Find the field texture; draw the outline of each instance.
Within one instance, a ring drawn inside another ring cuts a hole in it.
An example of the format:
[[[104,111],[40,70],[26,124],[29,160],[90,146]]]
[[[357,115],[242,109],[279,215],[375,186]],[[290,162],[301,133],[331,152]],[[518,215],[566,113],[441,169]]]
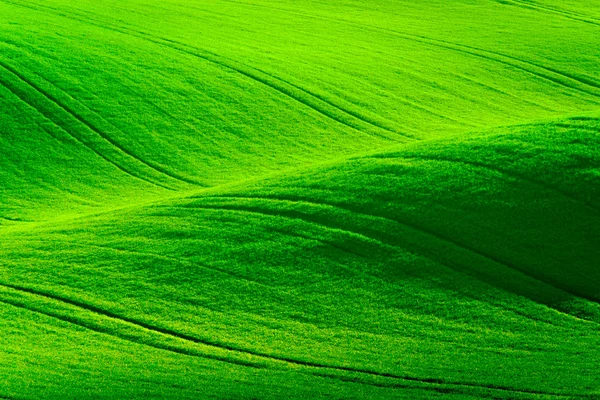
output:
[[[600,2],[596,0],[236,0],[0,0],[0,400],[59,399],[600,399]]]

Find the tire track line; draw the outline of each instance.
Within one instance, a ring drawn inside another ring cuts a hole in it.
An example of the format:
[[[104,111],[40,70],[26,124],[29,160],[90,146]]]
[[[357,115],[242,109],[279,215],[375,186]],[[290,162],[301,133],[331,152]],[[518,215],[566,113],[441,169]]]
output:
[[[586,23],[598,26],[600,26],[600,22],[598,22],[592,17],[577,13],[568,11],[561,10],[554,8],[533,3],[527,3],[522,1],[516,0],[493,0],[496,2],[505,5],[513,6],[526,9],[543,12],[564,17],[572,20]]]
[[[119,150],[132,158],[157,172],[177,180],[193,185],[205,187],[206,186],[194,180],[169,171],[161,167],[156,165],[152,162],[143,159],[132,152],[126,149],[108,135],[101,130],[96,128],[92,129],[101,137]],[[42,76],[38,75],[42,79],[43,79],[72,100],[90,112],[92,112],[97,118],[121,133],[124,134],[122,130],[109,121],[108,121],[98,113],[94,113],[82,103],[78,100],[69,95],[69,94],[44,78]],[[74,113],[73,116],[78,117]],[[87,125],[91,127],[91,124]]]
[[[465,119],[458,119],[438,112],[431,108],[412,100],[405,96],[400,96],[394,93],[389,93],[390,96],[393,96],[396,101],[410,107],[442,119],[456,123],[460,125],[472,127],[477,127],[477,125],[472,123]],[[261,69],[255,68],[257,70],[265,74],[269,75],[275,79],[279,79],[284,81],[300,90],[306,90],[288,81],[273,75]],[[372,119],[372,124],[380,126],[384,129],[395,132],[402,135],[406,136],[406,133],[398,132],[393,128],[384,126]],[[319,98],[324,101],[328,101],[325,97],[313,92],[309,92],[314,96]],[[372,87],[374,86],[371,82],[364,82],[363,83]],[[362,118],[358,115],[354,115],[358,118]],[[419,140],[413,136],[409,137]],[[415,76],[417,75],[413,74],[411,75]]]
[[[547,392],[532,390],[517,389],[505,386],[477,384],[478,383],[448,381],[436,378],[420,378],[389,373],[376,372],[371,370],[340,366],[335,366],[283,357],[242,349],[219,343],[214,343],[168,329],[160,328],[144,322],[121,316],[91,305],[29,288],[0,282],[1,287],[67,304],[99,315],[104,318],[108,318],[133,325],[151,332],[189,342],[257,357],[267,361],[280,362],[310,368],[305,372],[316,375],[309,369],[326,370],[360,374],[382,378],[388,378],[411,382],[458,387],[498,390],[508,392],[548,395],[558,397],[567,396],[561,393]],[[136,341],[124,334],[119,335],[97,326],[84,325],[77,319],[55,313],[33,309],[17,301],[8,301],[4,299],[0,301],[6,304],[67,322],[93,331],[122,339],[134,343],[148,346],[180,354],[215,360],[242,366],[262,369],[263,368],[270,368],[262,363],[232,359],[212,354],[207,354],[164,344],[157,345],[140,341]],[[361,384],[373,385],[372,381],[360,381]],[[327,375],[334,379],[340,379],[339,375]]]
[[[465,80],[483,88],[486,88],[491,91],[513,99],[517,101],[522,103],[526,103],[544,110],[556,113],[556,110],[550,108],[546,106],[530,100],[522,98],[493,86],[477,80],[464,74],[456,73],[454,75],[461,79]]]
[[[301,221],[308,224],[315,225],[322,229],[327,231],[338,232],[355,237],[359,237],[363,241],[372,245],[374,241],[379,247],[397,247],[390,244],[382,242],[375,238],[360,233],[335,226],[326,225],[316,220],[303,217],[286,215],[286,213],[269,213],[246,207],[204,206],[199,206],[195,205],[189,206],[182,205],[176,206],[172,205],[170,206],[157,206],[162,209],[182,209],[190,211],[199,210],[212,210],[232,212],[236,213],[275,217]],[[339,251],[356,257],[365,258],[364,256],[336,244],[334,242],[276,229],[271,227],[265,227],[263,228],[289,236],[296,237],[311,241],[315,241],[327,246],[337,249]],[[391,283],[378,276],[364,271],[355,269],[338,263],[338,266],[355,274],[361,275],[389,284]],[[280,291],[284,293],[290,293],[286,291]],[[238,279],[247,279],[242,277]]]
[[[302,88],[283,79],[246,65],[226,58],[205,50],[198,49],[178,42],[162,38],[158,38],[143,32],[138,32],[136,36],[157,44],[179,51],[235,72],[262,84],[335,121],[355,130],[389,140],[389,135],[366,131],[359,121],[368,125],[396,135],[400,135],[413,140],[417,140],[414,136],[394,130],[349,110],[345,109],[306,89]],[[358,121],[352,121],[353,117]],[[343,118],[345,113],[347,117]]]
[[[210,271],[224,274],[234,278],[246,281],[250,283],[259,285],[269,290],[274,290],[273,286],[267,285],[258,281],[234,274],[228,271],[213,267],[207,264],[199,263],[153,253],[128,250],[109,246],[94,245],[86,243],[82,244],[73,242],[65,241],[52,240],[53,243],[61,243],[67,245],[72,245],[85,248],[95,248],[130,254],[137,254],[142,256],[158,258],[176,262],[185,265],[202,268]],[[301,238],[311,241],[316,241],[328,246],[330,246],[350,255],[361,258],[365,257],[357,252],[350,250],[338,245],[332,240],[325,240],[300,234],[285,231],[271,227],[265,227],[265,228],[288,236]],[[386,280],[377,275],[349,267],[343,264],[337,263],[339,267],[347,270],[354,274],[362,275],[381,282],[388,285],[395,285],[395,283]],[[559,325],[553,324],[545,320],[533,317],[514,308],[510,308],[503,304],[493,304],[528,319],[540,322],[563,329],[565,328]],[[302,221],[328,230],[345,232],[340,228],[327,226],[312,220],[295,218]],[[439,265],[456,272],[457,271],[447,264],[423,254],[420,255]],[[372,240],[367,243],[372,245],[371,241],[377,241],[376,246],[380,246],[398,247],[398,245],[381,242],[371,236],[367,238]],[[265,215],[263,213],[239,209],[228,209],[224,211],[233,211],[245,214]],[[27,238],[19,238],[20,241],[45,243],[49,240],[44,240]],[[290,291],[275,288],[276,292],[288,295],[292,295]],[[481,300],[467,293],[462,294],[474,300],[479,301]],[[170,208],[181,209],[182,207],[159,206],[162,208]],[[199,207],[183,207],[187,210],[195,210]],[[356,232],[350,231],[346,231],[351,234]],[[221,312],[216,310],[209,309],[212,311]],[[276,218],[281,216],[272,215]],[[213,210],[214,208],[206,208]]]
[[[424,36],[408,34],[390,29],[349,21],[344,19],[310,15],[287,10],[277,9],[289,13],[303,15],[310,18],[336,21],[370,30],[390,33],[408,40],[456,51],[477,57],[504,64],[511,67],[516,68],[540,78],[570,89],[585,93],[595,97],[600,97],[600,84],[592,80],[568,74],[552,68],[542,66],[538,64],[511,56],[470,46],[429,38]],[[327,114],[289,93],[284,87],[282,92],[278,87],[270,84],[254,74],[249,74],[231,66],[197,53],[198,49],[193,48],[196,52],[185,50],[178,47],[191,47],[181,43],[155,37],[145,32],[129,31],[102,25],[90,19],[85,19],[62,15],[62,16],[110,30],[146,39],[154,43],[170,47],[238,72],[269,86],[303,103],[318,112],[352,128],[361,131],[361,128],[349,124],[343,120]],[[36,8],[7,0],[0,0],[5,2],[19,6],[31,8],[40,11]],[[162,42],[162,40],[179,46],[177,47],[170,46]],[[410,135],[401,133],[405,137],[412,139],[417,139]],[[45,6],[41,6],[54,11],[58,10]],[[236,3],[241,4],[235,1],[221,0]],[[221,57],[213,53],[212,57]],[[388,139],[387,136],[376,135]],[[590,86],[592,90],[584,88]],[[264,6],[253,5],[260,7]]]
[[[463,393],[464,387],[486,390],[499,390],[508,391],[516,393],[539,393],[501,387],[476,385],[468,383],[464,384],[460,383],[439,383],[437,379],[423,379],[397,378],[394,376],[386,376],[376,375],[380,378],[389,378],[402,380],[408,382],[403,384],[397,383],[386,383],[370,381],[366,381],[359,378],[341,375],[329,374],[325,372],[319,372],[324,368],[347,373],[364,374],[364,372],[358,371],[353,369],[347,370],[334,367],[323,367],[309,366],[302,364],[301,365],[309,370],[296,370],[295,372],[346,382],[350,382],[391,389],[410,389],[432,391],[446,393],[452,392],[457,393]],[[199,354],[172,346],[158,346],[147,343],[135,341],[125,337],[108,332],[104,330],[82,324],[74,319],[34,309],[19,303],[0,299],[0,304],[4,304],[36,314],[59,320],[94,332],[113,337],[132,343],[174,353],[180,355],[196,357],[229,363],[238,366],[260,369],[273,369],[264,365],[241,362],[219,357],[215,357],[201,353]],[[566,395],[551,393],[542,393],[555,397],[563,397]],[[4,397],[0,396],[0,399],[15,400],[12,398]],[[424,384],[427,386],[413,386],[415,384]],[[496,398],[489,395],[483,395],[483,397]],[[317,368],[317,371],[311,371],[310,368]],[[450,388],[444,387],[439,387],[444,385],[451,386]],[[414,384],[410,385],[412,381]]]
[[[471,46],[439,40],[417,35],[410,35],[391,30],[388,30],[400,36],[423,43],[453,50],[506,65],[521,70],[530,74],[562,86],[596,97],[600,97],[600,84],[594,81],[563,72],[553,68],[540,65],[536,63],[508,55]]]
[[[457,241],[447,236],[408,221],[390,218],[382,215],[372,214],[368,214],[340,205],[324,202],[316,202],[304,199],[299,197],[295,199],[274,197],[242,196],[204,196],[208,198],[222,198],[254,200],[258,200],[287,203],[294,203],[312,205],[316,207],[329,207],[367,218],[373,218],[388,221],[406,227],[410,229],[435,238],[440,241],[451,244],[470,253],[474,254],[495,264],[520,273],[528,277],[558,290],[576,297],[579,297],[600,305],[599,301],[588,296],[574,293],[567,289],[559,287],[540,278],[533,275],[512,263],[504,261],[495,256],[487,254],[469,245]],[[369,239],[377,241],[385,245],[396,247],[398,244],[391,242],[385,243],[380,239],[367,236],[361,233],[356,233],[347,231],[353,234],[362,236]],[[460,273],[464,273],[430,256],[429,254],[422,254],[435,262],[448,267]],[[295,210],[297,214],[309,215]],[[259,213],[264,211],[254,207]],[[598,322],[587,320],[586,321],[598,324]],[[266,211],[265,214],[269,215]]]
[[[584,130],[598,134],[600,133],[600,126],[597,127],[584,125],[580,125],[565,123],[556,123],[555,126],[567,129],[574,130]]]
[[[263,289],[274,290],[278,292],[283,292],[283,291],[261,282],[237,275],[224,269],[217,268],[203,262],[187,260],[155,253],[131,250],[101,245],[97,245],[86,243],[56,240],[45,240],[20,237],[16,240],[24,242],[44,243],[45,244],[50,242],[73,246],[77,247],[95,249],[112,251],[118,253],[128,254],[154,258],[174,262],[185,266],[196,267],[215,273],[223,275],[257,285]]]
[[[6,82],[0,82],[0,84],[8,90],[15,96],[28,106],[36,111],[64,132],[70,137],[100,157],[104,160],[131,177],[138,179],[154,186],[158,186],[171,191],[174,191],[174,189],[148,179],[119,164],[97,150],[90,146],[82,140],[75,134],[69,131],[68,128],[63,126],[55,120],[51,113],[46,112],[29,102],[24,96],[19,93],[20,91]],[[4,64],[0,60],[0,67],[4,67]],[[5,68],[6,70],[10,72],[10,70]]]
[[[347,23],[348,24],[379,31],[391,32],[404,38],[410,40],[421,42],[426,44],[433,45],[440,47],[439,44],[432,43],[437,40],[419,36],[406,34],[389,29],[355,23],[343,19],[335,18],[330,18],[319,16],[314,16],[281,9],[279,8],[254,5],[258,7],[273,8],[290,13],[295,14],[304,15],[310,18],[318,19],[331,20]],[[410,106],[412,106],[442,118],[448,119],[455,122],[463,124],[465,123],[449,117],[434,112],[428,109],[410,101],[406,100],[402,100],[402,102]],[[310,95],[315,96],[315,94],[308,92],[304,89],[282,79],[283,78],[274,77],[274,79],[277,79],[289,85],[294,86],[300,90],[306,92]],[[161,39],[166,41],[197,50],[199,49],[194,48],[185,44],[165,39]],[[405,133],[389,131],[393,133],[397,133],[411,139],[419,140],[414,137]],[[540,77],[545,78],[528,69],[520,68],[525,71]],[[443,43],[450,44],[454,46],[463,46],[461,45],[448,42],[440,41],[438,42]],[[463,50],[454,48],[450,48],[447,46],[441,46],[448,49],[465,52]],[[349,113],[349,110],[342,109],[335,105],[330,103],[328,103],[335,107],[340,109],[344,112]],[[501,62],[503,61],[487,57],[483,57],[492,61]],[[263,71],[251,67],[247,67],[268,75],[270,75]],[[483,56],[471,52],[467,52],[467,54],[474,55],[479,57]],[[561,84],[564,86],[561,82],[554,79],[550,79],[555,83]],[[152,36],[152,35],[142,32],[137,32],[142,35]],[[498,53],[493,53],[499,56],[507,57],[511,57]],[[487,51],[482,49],[472,48],[473,50],[477,50],[483,52]],[[228,2],[242,4],[235,1],[221,0]],[[247,75],[241,71],[235,70],[251,78],[254,78]],[[579,89],[569,86],[568,87],[575,90],[579,90]],[[96,26],[107,28],[101,25],[94,24]],[[518,67],[513,64],[506,64],[518,68]],[[591,94],[599,97],[600,97],[600,94]],[[528,63],[523,60],[518,60],[524,63]],[[231,67],[220,64],[222,66],[230,68]],[[383,129],[387,129],[387,128],[377,125]],[[357,127],[354,127],[354,129],[361,130]],[[213,54],[215,57],[221,57],[217,55]],[[556,73],[561,74],[561,72],[555,71]],[[338,122],[343,123],[345,122],[337,120]],[[203,57],[199,55],[195,55],[201,58]],[[274,89],[279,90],[275,86]],[[364,122],[370,123],[368,120]],[[262,83],[269,84],[264,82]],[[213,53],[207,52],[211,54]],[[230,60],[234,62],[234,60]]]
[[[374,125],[363,118],[358,118],[351,112],[330,103],[322,100],[303,89],[298,89],[293,85],[279,78],[270,78],[266,74],[262,76],[248,67],[239,65],[235,67],[233,62],[224,62],[217,60],[215,55],[206,56],[201,54],[197,51],[191,50],[184,50],[183,44],[181,48],[174,46],[166,46],[180,51],[236,72],[246,77],[262,84],[296,101],[333,120],[357,131],[369,134],[385,139],[391,139],[386,135],[379,134],[363,130],[360,123],[349,121],[341,115],[337,115],[336,109],[352,117],[371,125],[394,134],[399,134],[407,138],[415,140],[413,136],[406,134],[401,134],[378,125]],[[323,107],[324,104],[318,104],[323,102],[334,109],[327,110],[327,106]],[[159,41],[154,41],[154,43],[165,45]],[[307,96],[303,95],[304,92]]]
[[[600,83],[588,78],[581,77],[546,66],[505,54],[472,46],[440,40],[418,35],[411,35],[392,30],[381,28],[387,31],[427,44],[434,45],[462,52],[493,61],[499,62],[516,68],[566,87],[583,92],[596,97],[600,97]],[[577,87],[581,85],[590,88],[590,90]],[[535,71],[536,68],[541,71]],[[553,73],[558,76],[552,76]]]
[[[359,132],[379,137],[388,140],[395,140],[387,134],[400,135],[410,140],[419,140],[410,134],[393,130],[378,123],[373,123],[370,119],[350,110],[341,107],[309,91],[275,76],[263,72],[254,68],[203,49],[199,49],[186,44],[152,35],[146,32],[134,30],[123,26],[103,25],[88,17],[72,13],[68,15],[57,9],[35,3],[37,7],[27,5],[7,0],[0,0],[6,3],[41,11],[41,8],[49,10],[53,14],[88,24],[104,29],[139,38],[192,56],[213,64],[240,74],[250,79],[267,86],[291,99],[304,105],[325,116]],[[378,133],[372,129],[364,130],[363,124],[385,132],[386,134]]]
[[[13,75],[54,104],[67,113],[94,133],[114,147],[117,151],[122,153],[149,168],[161,174],[183,182],[196,185],[200,184],[184,177],[180,177],[167,171],[162,168],[153,165],[142,159],[123,147],[113,139],[95,126],[70,107],[64,104],[47,91],[43,89],[14,68],[9,65],[0,59],[0,66],[7,70]],[[79,103],[76,99],[65,93],[66,96]]]
[[[341,18],[328,17],[321,15],[314,15],[273,7],[254,4],[242,3],[238,1],[228,0],[221,0],[221,1],[265,8],[270,8],[289,13],[306,17],[312,19],[316,19],[339,22],[349,25],[368,30],[388,33],[412,41],[460,52],[477,57],[504,64],[565,87],[597,97],[600,97],[600,83],[594,81],[586,78],[580,77],[515,57],[500,53],[471,46],[461,44],[398,31],[392,29],[348,20]],[[581,85],[589,88],[584,90]]]
[[[29,223],[34,222],[36,221],[28,220],[24,220],[20,218],[15,218],[3,216],[0,216],[0,219],[12,222],[25,223]]]
[[[269,211],[262,208],[242,205],[225,206],[221,205],[213,205],[194,204],[190,205],[168,206],[170,208],[199,209],[217,210],[250,213],[265,216],[270,216],[291,219],[295,219],[315,225],[328,230],[338,231],[358,238],[370,243],[374,243],[384,248],[389,247],[396,248],[409,249],[399,246],[396,242],[389,240],[385,240],[360,232],[347,229],[338,224],[334,225],[328,225],[324,223],[310,214],[296,209],[288,209],[281,211]],[[248,196],[205,196],[212,199],[220,199],[258,201],[265,201],[271,203],[281,203],[299,205],[307,205],[318,209],[327,208],[339,210],[369,219],[379,219],[406,227],[412,230],[434,236],[440,240],[447,241],[438,237],[423,230],[419,227],[410,225],[400,221],[386,217],[358,212],[352,209],[328,203],[310,201],[304,198],[286,198],[270,197]],[[452,269],[456,271],[455,269],[426,254],[418,253],[434,262]],[[456,247],[464,249],[461,245]]]
[[[342,108],[336,105],[331,101],[322,95],[301,87],[289,81],[258,68],[249,67],[263,74],[293,87],[335,107],[348,114],[369,124],[387,131],[391,133],[399,134],[417,140],[417,139],[404,133],[398,131],[394,128],[381,121],[367,117],[348,109]],[[465,124],[465,122],[456,120],[452,118],[439,114],[422,106],[403,98],[399,98],[399,100],[405,104],[410,105],[416,108],[442,118],[455,122]]]
[[[316,242],[322,245],[331,247],[343,253],[356,257],[364,259],[367,257],[357,252],[350,249],[345,248],[337,244],[332,240],[324,239],[289,231],[272,227],[264,227],[264,228],[282,235],[298,238],[308,242]],[[368,276],[373,277],[379,280],[383,281],[383,279],[375,276],[364,273]],[[356,270],[348,268],[349,267],[341,266],[353,272],[357,272]]]
[[[314,224],[331,231],[336,232],[340,232],[358,238],[367,242],[375,243],[380,246],[387,247],[392,245],[375,238],[356,231],[349,230],[338,226],[332,226],[326,225],[316,219],[305,218],[311,215],[297,210],[269,211],[250,206],[235,206],[214,205],[193,204],[189,205],[179,205],[157,206],[163,208],[187,209],[191,210],[198,209],[230,211],[245,213],[250,213],[265,216],[279,217],[289,219],[295,219]],[[323,203],[313,203],[303,200],[296,201],[276,198],[258,197],[228,196],[205,196],[212,199],[259,200],[286,203],[311,205],[314,207],[319,207],[326,206],[334,208],[342,208]],[[349,212],[350,210],[342,209]]]
[[[266,231],[275,232],[282,235],[302,239],[309,242],[316,242],[322,245],[331,247],[339,251],[355,257],[364,258],[366,257],[350,249],[345,248],[336,244],[333,240],[329,240],[310,236],[294,232],[286,231],[282,229],[275,228],[271,226],[261,225],[260,227]],[[200,267],[222,273],[238,279],[246,280],[268,288],[273,289],[273,287],[260,282],[259,281],[251,280],[245,277],[236,275],[230,272],[205,264],[199,264]],[[181,260],[171,257],[150,253],[139,253],[142,254],[146,254],[160,258],[170,259],[183,263],[194,264],[194,262]],[[372,278],[385,282],[382,278],[343,266],[342,267],[354,273],[363,274]],[[166,209],[190,209],[190,207],[174,206],[159,206],[155,208]],[[129,250],[116,249],[108,246],[94,246],[97,247],[129,252]],[[289,294],[291,292],[275,289],[278,291]],[[246,213],[244,210],[239,210],[240,213]],[[151,214],[151,216],[158,216],[155,214]],[[256,214],[251,212],[246,212],[252,214]],[[172,215],[167,215],[168,217],[172,217]],[[329,229],[333,231],[337,229]],[[161,214],[160,216],[165,216]],[[85,245],[89,246],[93,245]]]
[[[18,301],[0,299],[0,303],[7,304],[24,310],[56,319],[65,322],[99,333],[140,345],[145,346],[178,354],[214,360],[247,367],[260,368],[264,368],[262,365],[203,353],[189,349],[183,348],[162,343],[158,344],[134,339],[129,335],[112,331],[110,329],[97,326],[96,324],[83,322],[77,318],[71,317],[54,312],[42,311],[38,309],[32,308]],[[52,298],[29,290],[17,289],[10,285],[0,284],[0,286],[13,289],[19,291],[37,295],[43,297]],[[103,315],[103,318],[109,318],[118,320],[122,323],[127,321],[120,319]],[[156,333],[162,333],[151,329],[143,328]],[[69,303],[63,300],[62,302]],[[138,328],[142,327],[138,325]]]
[[[387,240],[383,241],[377,238],[344,228],[338,225],[328,225],[314,218],[306,218],[310,214],[299,212],[294,213],[274,212],[267,212],[263,209],[258,210],[256,207],[232,206],[227,207],[221,206],[195,206],[169,206],[164,208],[173,208],[195,210],[215,210],[232,212],[246,214],[251,214],[296,220],[315,225],[326,230],[339,231],[352,236],[359,236],[363,240],[371,244],[375,241],[378,246],[385,248],[390,247],[412,252],[406,244],[400,245],[395,241]],[[434,257],[432,252],[420,248],[416,254],[457,273],[462,275],[469,274],[450,265],[449,263]],[[496,306],[505,309],[527,319],[544,323],[556,327],[563,328],[563,327],[541,319],[533,317],[514,308],[509,308],[504,305],[494,304]],[[387,284],[396,285],[378,276],[342,265],[339,266],[354,273],[357,273]],[[252,197],[225,197],[221,196],[217,197],[211,196],[213,198],[244,199],[278,201],[294,203],[293,201],[270,198]],[[312,203],[302,200],[297,203],[311,204],[316,207],[324,205],[330,206],[324,203]],[[326,243],[345,252],[352,254],[357,255],[331,243]],[[462,294],[476,301],[481,301],[481,300],[467,293]],[[407,226],[402,223],[382,217],[372,216],[383,219],[403,225]],[[553,308],[551,309],[564,315],[564,313]],[[546,304],[542,304],[543,307],[551,308]],[[575,316],[568,314],[569,318]],[[591,322],[586,319],[585,322]]]

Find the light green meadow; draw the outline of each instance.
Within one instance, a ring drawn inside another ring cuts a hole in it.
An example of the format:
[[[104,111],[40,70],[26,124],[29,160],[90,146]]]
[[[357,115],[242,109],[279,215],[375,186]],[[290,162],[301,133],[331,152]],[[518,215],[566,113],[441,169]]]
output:
[[[600,399],[600,2],[596,0],[145,0],[0,0],[0,400],[162,399]]]

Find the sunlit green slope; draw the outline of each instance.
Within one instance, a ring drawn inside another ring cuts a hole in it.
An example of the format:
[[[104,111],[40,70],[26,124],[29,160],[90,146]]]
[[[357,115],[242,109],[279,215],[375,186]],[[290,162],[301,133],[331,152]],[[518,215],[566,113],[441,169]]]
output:
[[[476,398],[531,399],[600,397],[600,68],[600,3],[576,0],[336,1],[191,0],[145,1],[0,0],[0,399],[85,399]]]
[[[596,109],[600,106],[598,26],[598,6],[574,3],[535,7],[516,2],[377,1],[293,2],[170,1],[166,2],[93,2],[9,0],[0,2],[0,80],[1,121],[0,171],[4,188],[1,197],[7,218],[48,219],[57,213],[74,212],[166,195],[171,191],[221,184],[390,145],[459,132]]]
[[[482,134],[422,142],[224,189],[211,189],[151,204],[58,222],[6,227],[1,237],[3,265],[0,300],[10,324],[4,327],[4,347],[35,383],[25,389],[14,365],[5,365],[8,394],[50,397],[73,393],[75,397],[170,396],[175,384],[177,398],[194,397],[199,389],[216,396],[223,390],[233,397],[319,396],[338,392],[340,397],[430,397],[442,393],[449,397],[530,398],[598,394],[597,365],[600,334],[599,209],[600,119],[588,117],[492,130]],[[88,345],[94,352],[81,354]]]

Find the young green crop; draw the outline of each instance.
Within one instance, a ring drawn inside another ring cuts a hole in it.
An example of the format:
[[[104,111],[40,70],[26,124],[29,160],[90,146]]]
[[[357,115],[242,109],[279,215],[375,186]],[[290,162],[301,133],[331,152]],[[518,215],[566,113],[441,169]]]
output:
[[[578,1],[352,1],[127,1],[0,0],[0,398],[17,399],[241,399],[305,399],[475,398],[536,399],[599,397],[600,251],[600,85],[599,6]]]

